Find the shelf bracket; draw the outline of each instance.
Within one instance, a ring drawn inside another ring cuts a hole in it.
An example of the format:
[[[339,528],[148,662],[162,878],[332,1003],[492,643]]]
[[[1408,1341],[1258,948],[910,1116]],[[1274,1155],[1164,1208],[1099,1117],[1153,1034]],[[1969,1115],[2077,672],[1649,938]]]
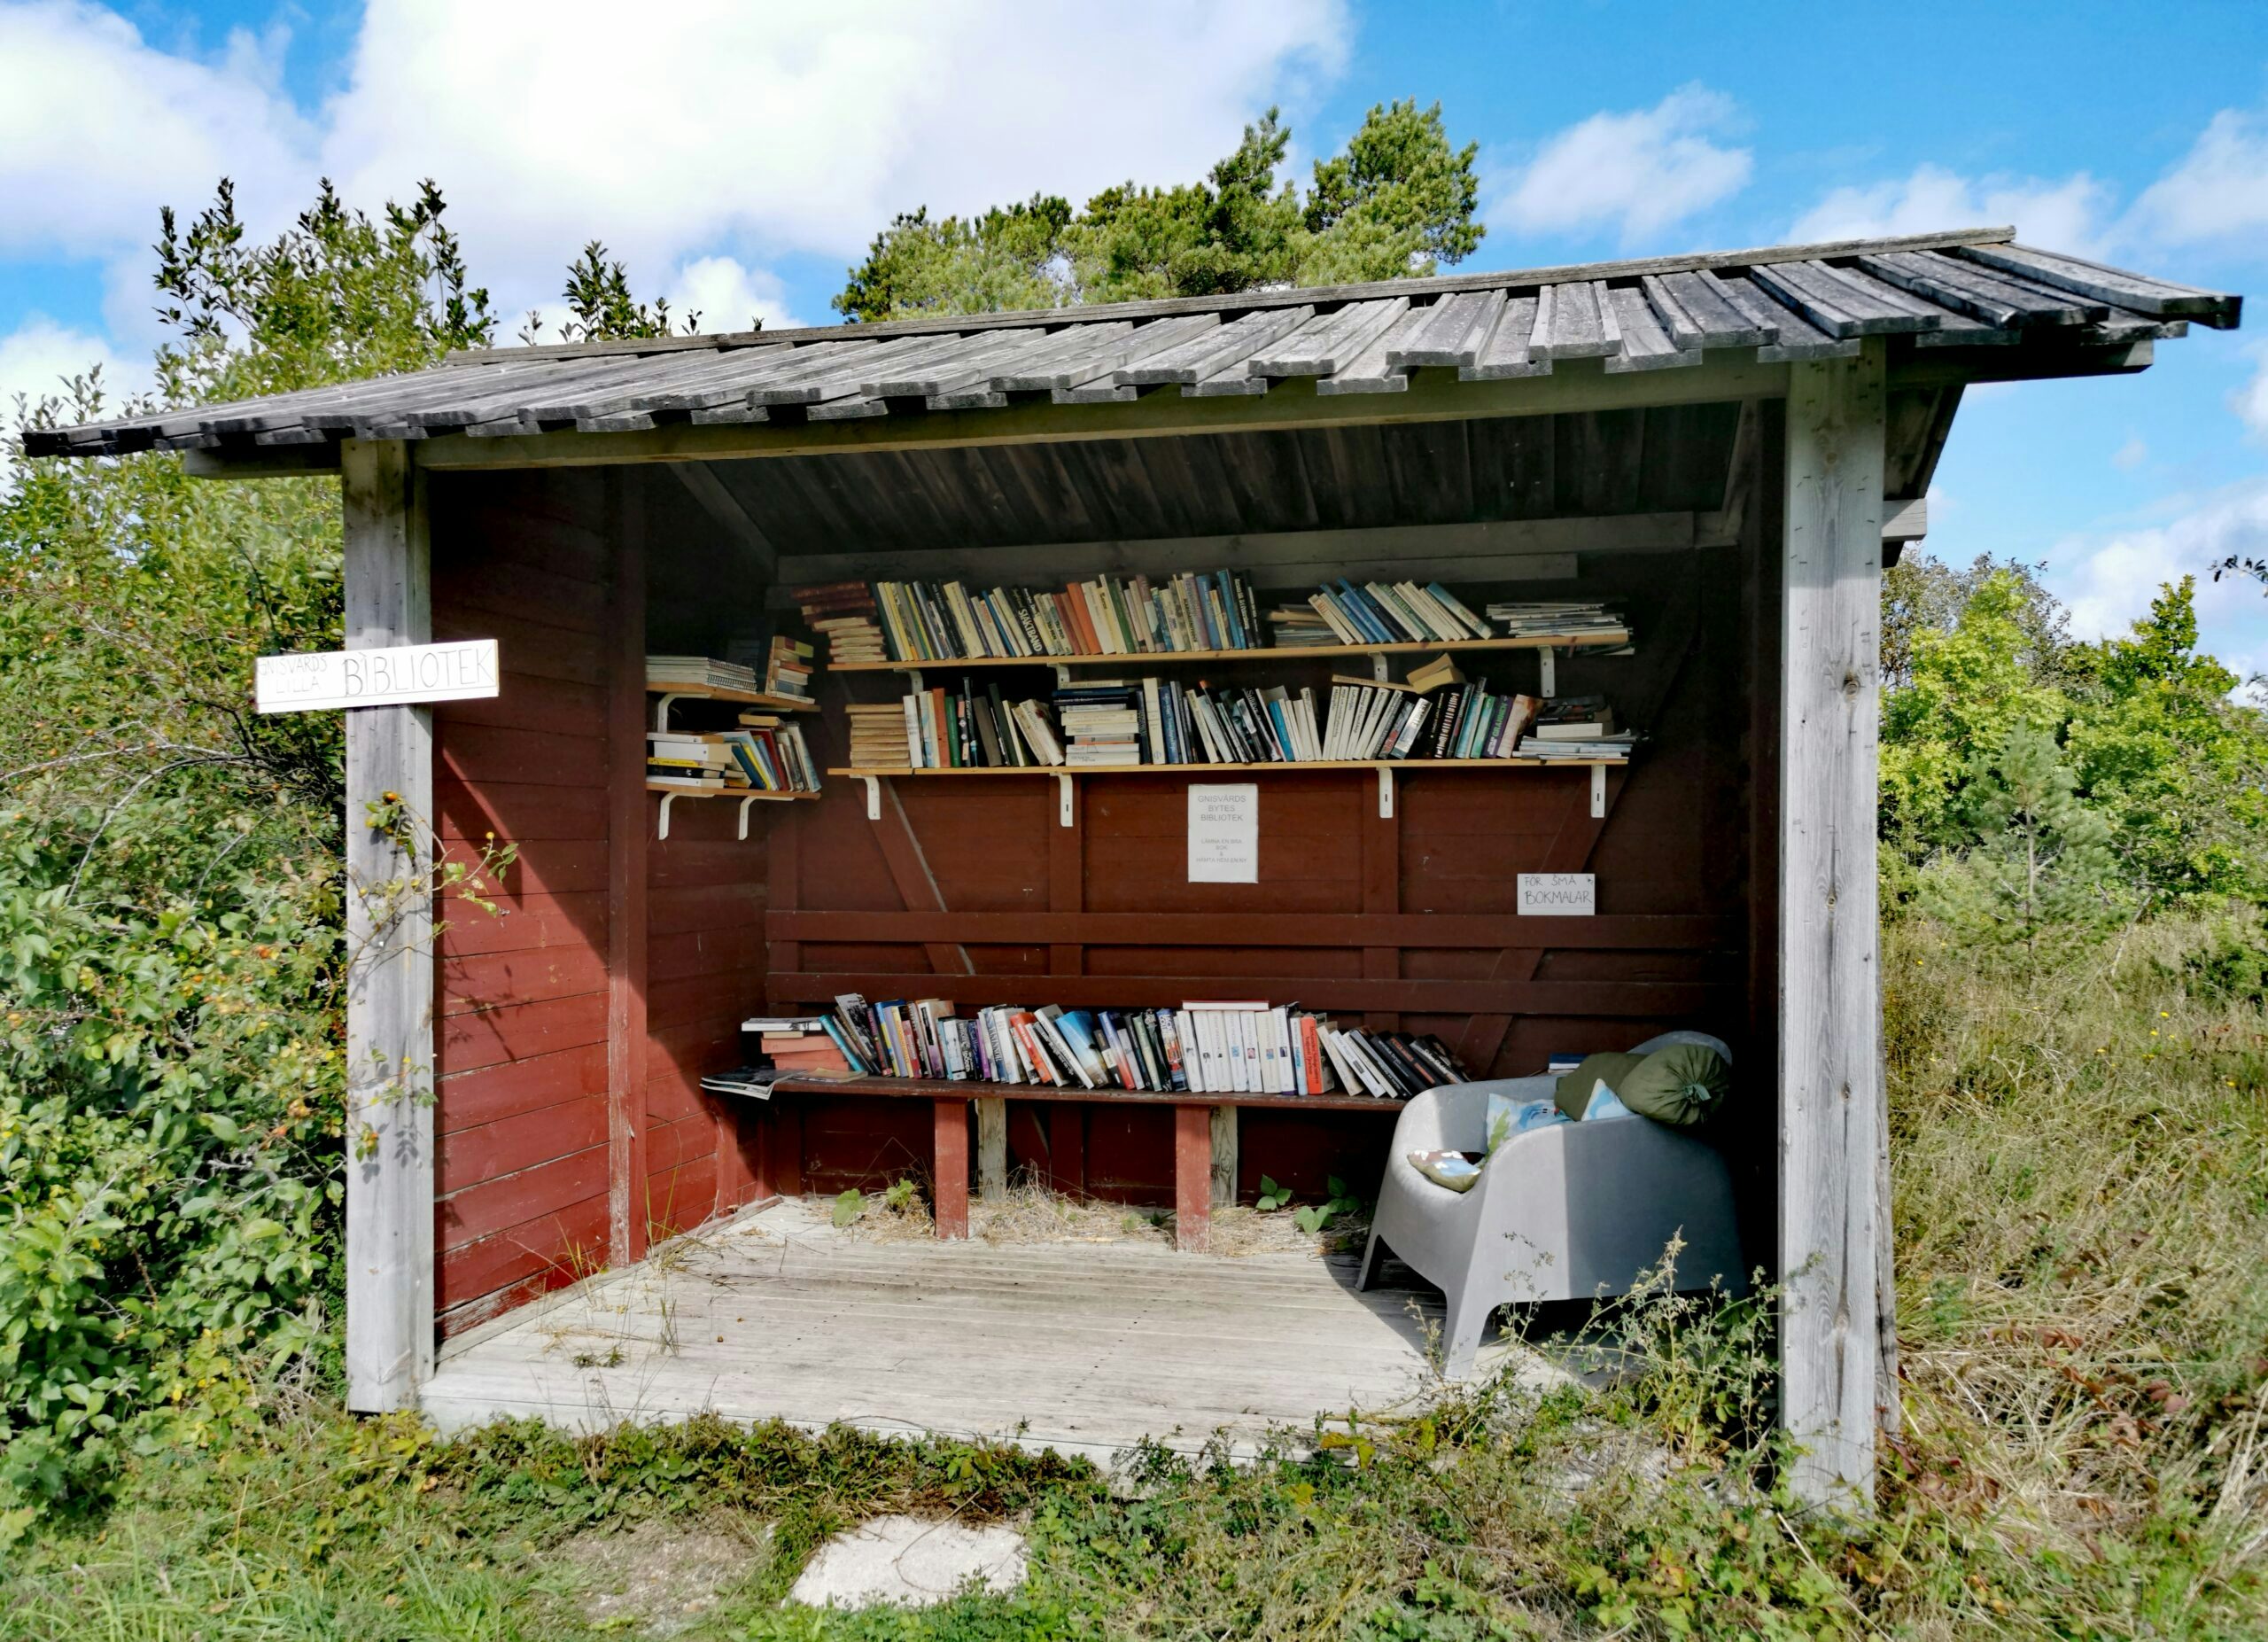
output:
[[[748,838],[750,810],[752,805],[758,800],[754,795],[742,798],[739,806],[736,835],[738,839],[744,841]]]
[[[1058,775],[1059,793],[1059,821],[1060,826],[1067,829],[1075,828],[1076,819],[1076,797],[1075,778],[1067,772]]]
[[[1540,695],[1547,700],[1557,696],[1556,652],[1552,647],[1547,646],[1539,650],[1540,665]]]
[[[1394,770],[1386,766],[1378,768],[1379,813],[1381,819],[1391,819],[1394,814],[1395,778]]]
[[[1590,816],[1594,819],[1604,819],[1606,813],[1606,767],[1595,763],[1590,769]]]
[[[864,775],[857,778],[863,782],[866,790],[866,819],[873,822],[881,820],[880,779],[873,775]]]
[[[656,709],[654,729],[656,733],[667,733],[669,726],[669,713],[673,704],[685,696],[677,693],[663,693],[658,699]]]
[[[673,792],[664,792],[661,797],[656,836],[658,840],[666,841],[669,837],[669,829],[671,806],[677,795]]]
[[[1389,681],[1389,658],[1383,653],[1374,652],[1370,657],[1373,679],[1381,683]]]
[[[1068,689],[1073,684],[1069,665],[1060,661],[1052,664],[1057,689]]]
[[[921,694],[924,690],[923,675],[921,669],[914,668],[908,672],[911,692],[916,695]]]

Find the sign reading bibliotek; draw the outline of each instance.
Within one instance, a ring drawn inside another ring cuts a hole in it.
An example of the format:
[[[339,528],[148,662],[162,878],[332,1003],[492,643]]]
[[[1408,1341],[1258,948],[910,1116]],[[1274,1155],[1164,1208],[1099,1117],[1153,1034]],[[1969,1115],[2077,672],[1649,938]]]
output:
[[[1233,784],[1192,784],[1187,790],[1189,883],[1254,883],[1257,878],[1257,785],[1253,783]]]
[[[1524,873],[1518,875],[1518,911],[1520,915],[1596,915],[1596,877],[1589,873]]]
[[[497,641],[489,639],[374,649],[261,657],[256,662],[256,707],[262,713],[406,704],[439,701],[493,697],[500,694]]]

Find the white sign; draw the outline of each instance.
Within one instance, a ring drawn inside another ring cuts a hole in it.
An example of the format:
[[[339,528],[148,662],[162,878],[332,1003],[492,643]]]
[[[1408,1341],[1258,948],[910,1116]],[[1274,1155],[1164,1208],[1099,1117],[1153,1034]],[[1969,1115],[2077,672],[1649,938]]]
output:
[[[338,709],[497,696],[499,693],[498,642],[486,639],[390,648],[261,657],[256,662],[256,707],[260,713]]]
[[[1257,878],[1257,785],[1251,783],[1235,784],[1192,784],[1188,790],[1188,882],[1195,883],[1254,883]]]
[[[1518,874],[1518,909],[1519,915],[1596,915],[1596,875],[1586,873]]]

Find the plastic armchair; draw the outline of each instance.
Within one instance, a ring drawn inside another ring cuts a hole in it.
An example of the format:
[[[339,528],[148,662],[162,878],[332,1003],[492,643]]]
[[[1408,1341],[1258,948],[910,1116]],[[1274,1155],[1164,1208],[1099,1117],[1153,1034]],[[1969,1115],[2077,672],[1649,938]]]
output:
[[[1452,1380],[1470,1376],[1487,1323],[1500,1304],[1620,1295],[1661,1263],[1673,1240],[1682,1239],[1673,1280],[1681,1290],[1706,1288],[1713,1281],[1737,1294],[1745,1285],[1729,1171],[1718,1151],[1694,1133],[1640,1117],[1553,1124],[1510,1136],[1489,1159],[1471,1191],[1457,1194],[1425,1179],[1407,1161],[1411,1152],[1486,1150],[1487,1106],[1492,1093],[1520,1100],[1550,1099],[1557,1081],[1549,1076],[1445,1086],[1417,1096],[1398,1121],[1357,1285],[1371,1288],[1387,1250],[1445,1293],[1443,1373]],[[1673,1031],[1636,1046],[1637,1054],[1681,1042],[1705,1044],[1730,1059],[1726,1045],[1702,1033]]]

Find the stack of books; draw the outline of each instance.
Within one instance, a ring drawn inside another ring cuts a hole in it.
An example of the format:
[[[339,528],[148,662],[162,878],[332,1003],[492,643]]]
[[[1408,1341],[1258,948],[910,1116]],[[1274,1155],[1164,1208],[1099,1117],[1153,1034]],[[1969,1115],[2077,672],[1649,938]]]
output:
[[[875,704],[850,704],[846,709],[849,720],[849,762],[854,767],[864,768],[917,767],[910,751],[908,735],[909,720],[901,701]]]
[[[1187,573],[1161,579],[1104,577],[1068,585],[1060,591],[1020,588],[972,589],[962,582],[877,581],[870,593],[891,658],[907,662],[1182,652],[1262,647],[1264,631],[1250,587],[1243,577],[1225,570],[1205,574]]]
[[[649,732],[647,778],[649,784],[689,792],[721,792],[728,787],[747,787],[750,782],[723,734],[701,732]]]
[[[823,1024],[853,1070],[886,1076],[1161,1093],[1320,1094],[1340,1090],[1397,1100],[1467,1078],[1437,1037],[1339,1028],[1322,1014],[1256,1001],[1188,1000],[1177,1008],[1068,1009],[1057,1005],[983,1007],[965,1016],[947,1000],[867,1000],[844,993]]]
[[[759,679],[750,667],[703,656],[649,656],[645,658],[648,689],[657,691],[698,691],[718,689],[744,693],[758,693]]]
[[[1559,637],[1580,638],[1595,642],[1608,640],[1627,642],[1631,634],[1623,615],[1598,601],[1515,601],[1491,603],[1486,608],[1489,619],[1503,624],[1506,637]]]
[[[1370,581],[1359,588],[1342,578],[1334,588],[1325,584],[1308,603],[1335,636],[1333,642],[1354,646],[1440,641],[1451,642],[1491,637],[1487,626],[1439,583]]]
[[[788,589],[807,624],[828,643],[828,665],[880,662],[889,658],[872,588],[865,582],[849,581]]]
[[[822,1016],[805,1019],[757,1020],[742,1023],[742,1032],[756,1034],[759,1054],[775,1070],[781,1072],[846,1074],[855,1070],[844,1051],[827,1029],[827,1023]]]
[[[1084,680],[1056,690],[1052,702],[1063,739],[1064,762],[1069,767],[1130,766],[1169,760],[1153,756],[1144,735],[1143,711],[1144,686],[1121,680]]]
[[[1279,606],[1268,613],[1269,630],[1275,648],[1292,649],[1337,646],[1345,642],[1326,621],[1319,611],[1305,603]]]
[[[772,637],[765,658],[763,691],[766,694],[788,699],[808,701],[812,699],[811,680],[813,647],[808,643],[781,634]]]
[[[959,693],[941,686],[905,696],[899,704],[906,752],[905,767],[937,769],[1029,767],[1063,764],[1064,750],[1048,720],[1047,704],[1035,699],[1009,701],[995,681],[980,688],[966,680]]]
[[[1543,704],[1532,729],[1519,743],[1519,756],[1548,759],[1583,759],[1627,758],[1638,739],[1635,732],[1621,728],[1603,697],[1596,696],[1558,697]]]

